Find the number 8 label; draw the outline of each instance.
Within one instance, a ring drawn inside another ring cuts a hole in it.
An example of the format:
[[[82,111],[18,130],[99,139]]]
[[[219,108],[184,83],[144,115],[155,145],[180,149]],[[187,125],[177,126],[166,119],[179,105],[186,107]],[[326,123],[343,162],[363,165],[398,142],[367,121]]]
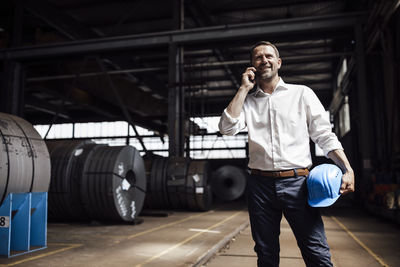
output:
[[[9,217],[7,216],[0,216],[0,228],[8,228],[9,226]]]

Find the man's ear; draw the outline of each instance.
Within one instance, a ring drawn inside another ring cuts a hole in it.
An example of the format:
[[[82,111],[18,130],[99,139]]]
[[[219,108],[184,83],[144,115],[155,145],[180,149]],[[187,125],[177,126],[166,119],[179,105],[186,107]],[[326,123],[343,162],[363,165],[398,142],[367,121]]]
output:
[[[280,57],[278,60],[278,69],[280,69],[282,63],[282,59]]]

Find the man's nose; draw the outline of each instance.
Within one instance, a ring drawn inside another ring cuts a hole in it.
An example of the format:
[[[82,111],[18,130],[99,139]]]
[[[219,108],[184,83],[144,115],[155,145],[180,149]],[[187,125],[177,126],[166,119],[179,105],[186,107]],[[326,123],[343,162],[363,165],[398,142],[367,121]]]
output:
[[[266,56],[262,56],[262,63],[267,63],[267,57]]]

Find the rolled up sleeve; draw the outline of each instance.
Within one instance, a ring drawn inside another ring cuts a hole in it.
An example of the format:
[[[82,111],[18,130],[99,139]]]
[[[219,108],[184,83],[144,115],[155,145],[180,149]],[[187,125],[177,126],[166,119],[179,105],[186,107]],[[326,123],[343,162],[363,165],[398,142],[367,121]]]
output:
[[[225,109],[222,114],[220,118],[219,125],[219,130],[221,134],[228,135],[235,135],[239,132],[246,127],[244,114],[243,110],[240,114],[238,118],[235,118],[230,115],[227,111],[227,109]]]
[[[329,157],[327,155],[330,151],[343,148],[337,137],[335,133],[333,133],[329,117],[323,106],[313,91],[309,89],[306,94],[305,101],[307,105],[306,109],[307,111],[307,118],[309,134],[312,140],[321,147],[324,153],[325,157]]]

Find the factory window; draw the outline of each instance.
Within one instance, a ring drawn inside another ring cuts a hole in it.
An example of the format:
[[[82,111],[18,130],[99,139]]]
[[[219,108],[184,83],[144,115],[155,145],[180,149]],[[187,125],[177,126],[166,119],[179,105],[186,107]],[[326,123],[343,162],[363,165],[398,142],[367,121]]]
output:
[[[337,77],[337,88],[340,88],[341,86],[341,84],[345,75],[347,71],[347,62],[346,58],[344,58]]]
[[[216,116],[214,117],[197,117],[191,118],[191,120],[207,131],[207,135],[196,136],[192,136],[190,142],[190,149],[191,147],[190,156],[192,158],[198,159],[221,158],[246,158],[247,129],[244,129],[243,132],[235,136],[222,136],[217,133],[219,132],[218,125],[220,116]]]
[[[56,124],[52,127],[47,135],[48,140],[49,139],[62,138],[72,138],[73,136],[73,125],[72,123],[69,123],[65,124]],[[49,125],[36,125],[34,127],[43,138],[45,137],[48,130],[49,129]]]
[[[129,144],[140,150],[143,156],[144,150],[136,136],[135,132],[131,126],[128,127],[128,123],[123,121],[107,122],[64,124],[54,124],[47,135],[46,139],[92,139],[95,143],[107,144],[111,146],[119,146]],[[247,132],[244,132],[236,136],[222,136],[218,134],[218,125],[219,117],[211,117],[199,118],[190,118],[194,122],[207,132],[205,135],[192,135],[190,138],[190,157],[196,159],[221,158],[246,158],[246,153]],[[168,136],[161,138],[155,132],[136,126],[136,130],[141,137],[147,150],[162,156],[168,156]],[[37,130],[44,139],[49,128],[49,125],[34,125]]]
[[[340,137],[342,137],[347,134],[350,130],[350,113],[348,101],[348,96],[345,96],[343,105],[341,107],[339,111],[339,121]]]

